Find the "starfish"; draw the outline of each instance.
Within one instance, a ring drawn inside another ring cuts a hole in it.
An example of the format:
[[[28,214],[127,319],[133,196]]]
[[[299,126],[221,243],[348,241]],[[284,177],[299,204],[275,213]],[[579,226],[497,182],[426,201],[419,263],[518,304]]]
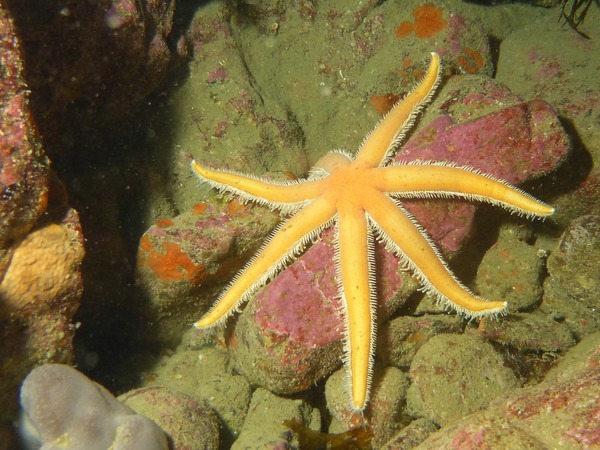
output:
[[[507,302],[489,301],[475,295],[454,276],[435,245],[417,221],[400,203],[402,198],[455,198],[487,202],[520,215],[543,218],[552,214],[554,209],[504,181],[482,173],[473,168],[445,162],[418,161],[409,163],[391,163],[391,157],[402,141],[420,111],[433,95],[440,81],[440,58],[432,52],[431,62],[424,78],[413,91],[395,105],[364,140],[355,157],[343,151],[332,151],[319,160],[306,179],[290,182],[276,182],[234,172],[210,169],[192,161],[192,170],[204,182],[221,191],[271,207],[289,215],[274,231],[260,250],[235,277],[208,312],[194,325],[199,329],[221,324],[259,289],[286,267],[300,252],[326,228],[335,224],[336,260],[338,287],[344,315],[344,359],[349,375],[349,390],[352,410],[361,413],[369,400],[374,360],[376,329],[375,307],[376,303],[373,239],[374,234],[412,270],[425,289],[433,294],[438,301],[470,319],[506,314]]]

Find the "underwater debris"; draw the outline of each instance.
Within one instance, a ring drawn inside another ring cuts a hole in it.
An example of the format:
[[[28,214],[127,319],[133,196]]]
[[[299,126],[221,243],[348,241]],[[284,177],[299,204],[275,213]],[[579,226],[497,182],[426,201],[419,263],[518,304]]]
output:
[[[371,441],[373,436],[371,430],[368,426],[361,426],[350,429],[342,433],[325,433],[311,429],[303,424],[297,419],[293,419],[283,421],[283,425],[287,427],[298,436],[300,448],[307,450],[317,450],[321,449],[336,450],[372,450]]]

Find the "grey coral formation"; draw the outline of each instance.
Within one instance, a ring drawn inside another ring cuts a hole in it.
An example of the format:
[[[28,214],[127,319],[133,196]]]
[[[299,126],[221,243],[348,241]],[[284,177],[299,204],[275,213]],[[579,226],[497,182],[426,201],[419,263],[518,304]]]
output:
[[[19,429],[26,450],[38,449],[47,450],[69,449],[104,450],[167,450],[169,447],[165,433],[151,420],[138,414],[120,402],[104,387],[94,382],[72,367],[59,364],[45,364],[34,369],[25,379],[21,388],[20,399],[22,411]]]

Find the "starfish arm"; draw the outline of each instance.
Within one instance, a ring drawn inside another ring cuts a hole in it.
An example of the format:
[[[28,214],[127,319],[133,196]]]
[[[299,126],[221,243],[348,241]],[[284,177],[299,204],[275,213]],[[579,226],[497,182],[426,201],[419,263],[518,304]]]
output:
[[[368,209],[368,213],[380,237],[387,247],[405,261],[418,277],[425,288],[435,294],[439,300],[469,318],[501,314],[506,312],[507,303],[499,301],[488,301],[475,295],[457,280],[451,272],[434,244],[410,213],[385,195],[381,194],[379,199]]]
[[[554,208],[536,199],[527,193],[511,185],[507,182],[481,173],[473,168],[455,166],[445,163],[420,163],[389,166],[375,169],[372,178],[379,189],[394,196],[410,198],[458,198],[481,201],[505,208],[511,212],[530,217],[546,217],[553,214]]]
[[[207,314],[194,324],[198,328],[208,327],[222,322],[257,290],[271,279],[294,258],[297,254],[303,250],[306,244],[323,230],[331,221],[335,214],[335,209],[330,202],[324,199],[317,199],[303,208],[290,218],[279,225],[258,253],[234,279]]]
[[[375,306],[373,268],[373,257],[372,238],[369,232],[367,219],[363,209],[353,205],[348,201],[346,206],[338,209],[338,226],[337,230],[338,238],[338,277],[345,318],[345,360],[349,373],[349,384],[351,393],[353,409],[359,411],[363,410],[368,400],[372,376],[375,339]]]
[[[279,183],[265,180],[231,171],[211,169],[201,165],[193,160],[191,163],[192,171],[203,181],[222,192],[234,193],[246,201],[254,201],[285,212],[293,211],[306,202],[319,196],[321,191],[321,180],[314,180],[298,182]]]
[[[440,59],[436,53],[431,53],[431,61],[426,75],[419,85],[403,99],[398,102],[366,138],[362,144],[355,161],[370,167],[378,167],[389,154],[399,143],[404,138],[407,131],[424,105],[428,103],[433,95],[440,81]]]

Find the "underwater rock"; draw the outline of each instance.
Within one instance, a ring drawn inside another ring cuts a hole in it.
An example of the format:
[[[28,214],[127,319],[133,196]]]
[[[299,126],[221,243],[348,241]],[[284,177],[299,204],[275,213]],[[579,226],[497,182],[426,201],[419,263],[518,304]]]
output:
[[[432,3],[428,3],[415,7],[411,12],[411,18],[403,21],[398,24],[395,31],[396,38],[406,45],[421,47],[431,45],[429,39],[435,37],[437,46],[436,51],[444,58],[448,60],[451,68],[462,73],[492,76],[493,72],[492,58],[487,37],[480,23],[447,7],[445,8]]]
[[[380,449],[383,450],[411,450],[416,447],[434,432],[438,430],[438,427],[431,421],[427,419],[421,418],[413,421],[401,430]]]
[[[244,10],[234,12],[232,23],[242,29],[235,36],[243,49],[245,63],[263,97],[284,107],[302,132],[309,163],[315,163],[326,150],[337,148],[355,149],[378,118],[422,77],[429,53],[436,50],[450,73],[463,72],[491,75],[493,71],[493,59],[489,46],[489,40],[479,21],[471,19],[450,7],[444,7],[428,4],[425,8],[434,10],[442,24],[430,38],[422,38],[413,33],[405,36],[398,35],[397,28],[405,21],[414,21],[414,7],[407,6],[400,8],[395,3],[368,1],[353,9],[342,3],[318,4],[299,4],[277,9],[262,6],[262,1],[252,7],[260,16],[262,26],[246,26]]]
[[[30,94],[24,78],[24,65],[21,40],[16,36],[14,23],[4,5],[0,3],[0,48],[2,52],[2,77],[0,77],[0,189],[2,193],[0,197],[0,275],[5,271],[12,253],[10,247],[27,233],[46,209],[48,201],[48,162],[42,149],[41,141],[36,131],[30,108]]]
[[[165,450],[169,448],[165,434],[153,421],[136,413],[131,409],[118,401],[103,387],[94,382],[70,366],[58,364],[47,364],[38,367],[31,372],[23,382],[20,397],[23,413],[21,417],[20,432],[27,449],[48,448],[68,448],[94,450],[105,450],[109,448],[116,450]]]
[[[420,445],[419,449],[430,450],[445,448],[569,448],[576,449],[597,447],[600,443],[600,435],[598,425],[598,398],[600,398],[600,332],[587,337],[569,351],[556,368],[549,372],[543,382],[535,386],[520,389],[492,402],[486,410],[474,413],[434,434]]]
[[[463,332],[464,326],[462,319],[454,315],[425,314],[420,316],[403,316],[397,317],[383,324],[378,331],[377,356],[383,363],[404,369],[408,369],[417,351],[431,338],[436,335],[454,333],[459,334]]]
[[[518,225],[502,227],[497,241],[485,254],[478,268],[475,284],[475,291],[485,298],[501,299],[508,302],[509,312],[527,311],[541,303],[543,278],[545,274],[545,251],[527,243],[519,237]]]
[[[84,253],[82,230],[77,212],[69,206],[64,189],[52,174],[37,129],[38,123],[32,112],[33,97],[24,75],[30,76],[29,60],[24,55],[22,41],[18,35],[20,23],[12,17],[13,8],[0,1],[0,51],[2,56],[0,86],[0,341],[0,441],[8,441],[10,432],[5,429],[18,412],[17,392],[19,383],[34,366],[48,362],[71,363],[73,356],[73,339],[76,327],[72,320],[79,306],[83,288],[81,266]]]
[[[423,160],[428,161],[446,161],[461,165],[467,165],[514,184],[537,178],[554,170],[563,162],[569,153],[570,147],[566,134],[553,108],[546,102],[539,100],[518,103],[481,115],[481,109],[490,107],[497,90],[506,89],[488,80],[483,87],[488,93],[470,94],[468,83],[479,86],[482,80],[457,79],[451,80],[439,95],[453,103],[444,105],[440,112],[446,110],[450,114],[437,117],[419,130],[398,152],[395,159],[401,161]],[[459,114],[464,116],[459,119],[455,118]]]
[[[276,224],[277,215],[261,209],[242,205],[236,199],[224,204],[200,202],[190,211],[170,219],[161,219],[148,229],[141,238],[136,261],[136,281],[140,295],[138,302],[139,313],[146,318],[151,327],[138,337],[141,341],[158,342],[170,346],[176,346],[183,333],[207,311],[222,284],[230,280],[257,249],[259,244]]]
[[[189,80],[172,88],[169,93],[168,104],[157,110],[152,126],[153,136],[149,143],[155,148],[155,152],[171,159],[169,177],[173,185],[167,201],[173,201],[179,211],[188,211],[200,198],[189,194],[198,192],[198,181],[189,176],[189,166],[181,162],[181,152],[192,152],[195,158],[207,165],[241,171],[262,172],[268,170],[275,175],[290,179],[300,176],[310,168],[303,133],[288,106],[265,92],[266,86],[256,80],[256,75],[248,66],[248,54],[240,34],[240,27],[234,18],[248,17],[246,6],[254,10],[255,5],[248,6],[243,3],[203,2],[195,11],[187,28],[186,39],[193,57],[188,63]],[[167,153],[165,149],[173,148],[173,143],[177,143],[177,148]],[[292,6],[280,4],[281,9]],[[161,171],[162,167],[150,170]]]
[[[64,322],[62,326],[68,327],[78,307],[83,289],[83,282],[81,276],[81,266],[84,254],[83,239],[77,213],[71,208],[61,223],[41,224],[33,230],[15,246],[10,263],[0,284],[0,296],[2,300],[0,307],[0,319],[19,317],[21,321],[29,322],[32,327],[42,330],[54,328],[48,325],[42,326],[38,323],[46,317]],[[46,343],[51,340],[46,334]],[[64,343],[56,348],[65,347]],[[72,331],[67,334],[72,336]]]
[[[318,410],[311,407],[306,401],[281,398],[262,388],[257,388],[253,394],[247,416],[239,436],[230,449],[235,450],[243,450],[276,448],[300,448],[296,437],[282,422],[295,420],[304,425],[318,430],[322,421]]]
[[[600,313],[599,309],[600,293],[600,265],[597,260],[600,252],[600,215],[586,215],[573,220],[562,235],[557,249],[552,252],[548,259],[547,265],[549,274],[544,284],[544,300],[540,307],[541,311],[551,316],[554,320],[565,323],[570,332],[579,340],[591,333],[600,330]]]
[[[233,350],[237,369],[253,383],[266,388],[276,393],[287,394],[306,390],[341,365],[340,355],[342,334],[341,319],[338,312],[339,302],[335,300],[337,289],[334,270],[331,264],[324,266],[323,262],[334,256],[330,233],[329,238],[311,247],[303,256],[275,279],[252,300],[237,322],[234,333],[236,345]]]
[[[62,223],[41,224],[28,234],[14,249],[11,261],[0,284],[0,319],[2,323],[0,339],[3,343],[0,352],[3,361],[1,383],[17,383],[33,366],[48,362],[72,363],[73,355],[73,342],[76,326],[73,322],[75,313],[79,307],[83,289],[81,266],[84,254],[83,238],[77,213],[70,208]],[[11,393],[3,384],[2,395]],[[4,404],[7,410],[13,409]]]
[[[138,413],[151,419],[162,428],[168,436],[171,443],[170,450],[219,450],[219,426],[216,414],[203,402],[198,402],[186,395],[163,386],[155,386],[135,389],[119,396],[118,400]]]
[[[83,289],[81,267],[84,254],[83,237],[77,213],[69,208],[59,224],[51,222],[39,225],[16,245],[12,252],[12,258],[0,284],[0,390],[0,418],[12,420],[18,410],[16,391],[20,382],[33,367],[47,362],[72,364],[74,347],[73,342],[77,326],[73,319],[80,305]]]
[[[554,359],[553,355],[565,352],[577,343],[568,325],[558,317],[554,317],[541,309],[526,313],[512,313],[508,316],[496,321],[492,320],[481,322],[478,328],[479,333],[491,341],[499,343],[521,352],[534,352],[541,355],[545,353],[551,358],[550,362]]]
[[[231,368],[229,353],[221,349],[213,348],[202,348],[198,350],[188,350],[181,347],[171,356],[164,356],[158,363],[145,385],[150,386],[159,386],[163,385],[187,395],[200,404],[208,404],[219,417],[221,426],[221,440],[226,446],[231,444],[240,433],[252,395],[252,389],[246,378],[233,372]]]
[[[587,214],[600,214],[600,172],[597,162],[600,158],[600,126],[600,87],[596,81],[600,68],[600,8],[593,4],[582,27],[592,39],[586,39],[566,25],[560,28],[546,21],[533,22],[524,29],[513,32],[502,41],[499,53],[497,79],[525,98],[540,98],[551,104],[568,125],[575,149],[574,156],[570,163],[555,181],[554,191],[562,194],[555,205],[558,210],[553,219],[565,228],[572,219]]]
[[[407,393],[407,411],[410,416],[428,418],[438,425],[443,426],[453,423],[470,413],[487,407],[491,401],[517,386],[517,379],[513,372],[505,366],[502,356],[487,342],[482,337],[466,335],[441,334],[433,337],[423,345],[415,355],[410,368],[410,374],[412,381]]]
[[[395,367],[376,367],[373,379],[371,397],[367,408],[364,413],[364,418],[371,434],[371,443],[374,448],[378,448],[392,437],[402,426],[402,420],[405,408],[407,391],[410,381],[408,375]],[[343,431],[356,427],[363,427],[363,423],[357,423],[357,416],[349,400],[348,391],[348,378],[345,369],[341,369],[330,376],[327,381],[325,391],[327,402],[327,407],[334,420],[329,427],[329,433]]]
[[[65,4],[41,7],[34,0],[10,1],[10,10],[18,29],[28,67],[28,85],[32,92],[32,105],[40,131],[44,137],[47,150],[52,157],[73,153],[77,154],[101,148],[98,143],[114,144],[114,133],[106,131],[131,127],[131,120],[142,102],[163,80],[172,61],[172,53],[167,44],[172,27],[175,4],[167,0],[86,0]]]

